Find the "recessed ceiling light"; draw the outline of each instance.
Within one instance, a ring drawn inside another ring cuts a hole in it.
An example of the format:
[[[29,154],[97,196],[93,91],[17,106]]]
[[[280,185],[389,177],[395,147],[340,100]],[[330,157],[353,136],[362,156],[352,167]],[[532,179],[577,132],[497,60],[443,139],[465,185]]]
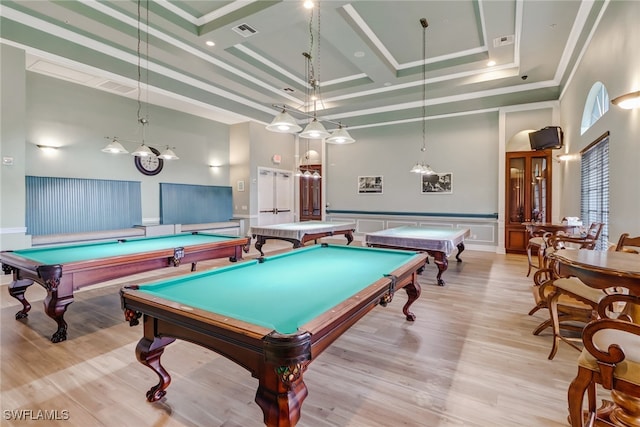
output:
[[[496,65],[496,61],[492,60],[491,60],[487,62],[487,66],[491,67]]]
[[[215,42],[211,41],[206,41],[206,45],[211,47],[215,46]]]
[[[390,82],[386,82],[383,84],[386,88],[387,87],[391,86],[391,83]]]
[[[312,0],[305,0],[303,4],[306,9],[310,9],[314,7],[314,4]]]
[[[357,51],[355,52],[354,53],[354,57],[361,58],[365,56],[365,53],[361,51]]]

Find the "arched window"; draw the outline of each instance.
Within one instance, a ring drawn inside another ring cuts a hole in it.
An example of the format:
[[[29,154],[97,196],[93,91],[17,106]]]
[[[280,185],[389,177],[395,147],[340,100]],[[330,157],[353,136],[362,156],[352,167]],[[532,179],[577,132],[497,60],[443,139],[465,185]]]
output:
[[[592,86],[585,103],[581,125],[581,134],[583,134],[602,116],[609,110],[609,96],[605,86],[601,82],[597,82]]]

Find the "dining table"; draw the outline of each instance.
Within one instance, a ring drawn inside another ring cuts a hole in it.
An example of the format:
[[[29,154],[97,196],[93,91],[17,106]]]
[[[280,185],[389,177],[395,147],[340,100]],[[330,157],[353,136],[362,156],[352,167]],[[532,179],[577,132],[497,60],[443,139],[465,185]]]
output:
[[[560,223],[546,222],[522,222],[530,236],[538,235],[542,232],[549,232],[553,234],[558,234],[559,231],[568,235],[574,235],[579,233],[582,226],[581,225],[569,224],[565,222]]]

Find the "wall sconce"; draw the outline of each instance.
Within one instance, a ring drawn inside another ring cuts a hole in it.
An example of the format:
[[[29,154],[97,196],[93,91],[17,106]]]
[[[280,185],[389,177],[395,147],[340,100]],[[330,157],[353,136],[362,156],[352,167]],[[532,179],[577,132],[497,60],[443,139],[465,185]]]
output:
[[[632,109],[640,107],[640,90],[635,92],[627,93],[611,100],[611,103],[621,108],[626,109]]]
[[[576,160],[580,158],[580,155],[578,154],[563,154],[557,156],[556,159],[559,162],[564,162],[569,161]]]
[[[58,147],[52,146],[41,145],[37,145],[38,148],[44,152],[48,154],[55,153],[58,149]]]

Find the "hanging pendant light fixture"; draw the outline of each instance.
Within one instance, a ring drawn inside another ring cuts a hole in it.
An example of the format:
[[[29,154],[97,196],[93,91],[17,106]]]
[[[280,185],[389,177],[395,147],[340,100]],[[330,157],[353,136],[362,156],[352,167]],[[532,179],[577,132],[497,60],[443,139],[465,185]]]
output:
[[[169,146],[165,147],[167,148],[157,157],[166,160],[178,160],[179,158]]]
[[[338,129],[334,130],[332,134],[326,140],[327,143],[336,144],[349,144],[355,142],[355,141],[343,126],[340,122]]]
[[[124,154],[128,153],[128,152],[117,139],[115,136],[112,141],[106,146],[101,150],[103,152],[117,154]],[[110,139],[109,137],[106,138]]]
[[[415,165],[410,170],[410,172],[418,174],[425,174],[429,175],[437,173],[424,161],[426,150],[426,29],[428,25],[426,18],[421,18],[420,23],[423,29],[422,34],[423,59],[422,62],[422,95],[422,146],[420,150],[422,154],[422,161],[417,161]]]
[[[311,10],[309,24],[310,47],[308,52],[301,53],[305,59],[305,78],[307,83],[305,87],[305,111],[285,105],[272,105],[281,110],[265,128],[270,131],[284,133],[299,133],[299,137],[307,139],[322,139],[331,144],[349,144],[355,142],[342,123],[320,118],[317,115],[317,103],[321,102],[320,91],[319,66],[320,60],[320,5],[318,1],[315,5],[312,1],[306,1],[304,7]],[[310,120],[303,130],[289,112],[306,116]],[[328,132],[322,122],[332,123],[338,126],[332,133]],[[316,6],[318,11],[317,26],[315,30],[313,18]],[[314,32],[318,42],[314,44]],[[313,54],[315,46],[315,58]],[[316,66],[314,68],[314,57]]]
[[[293,117],[289,114],[287,112],[284,107],[282,110],[265,129],[275,132],[284,133],[296,133],[302,130],[302,127],[298,125]]]

